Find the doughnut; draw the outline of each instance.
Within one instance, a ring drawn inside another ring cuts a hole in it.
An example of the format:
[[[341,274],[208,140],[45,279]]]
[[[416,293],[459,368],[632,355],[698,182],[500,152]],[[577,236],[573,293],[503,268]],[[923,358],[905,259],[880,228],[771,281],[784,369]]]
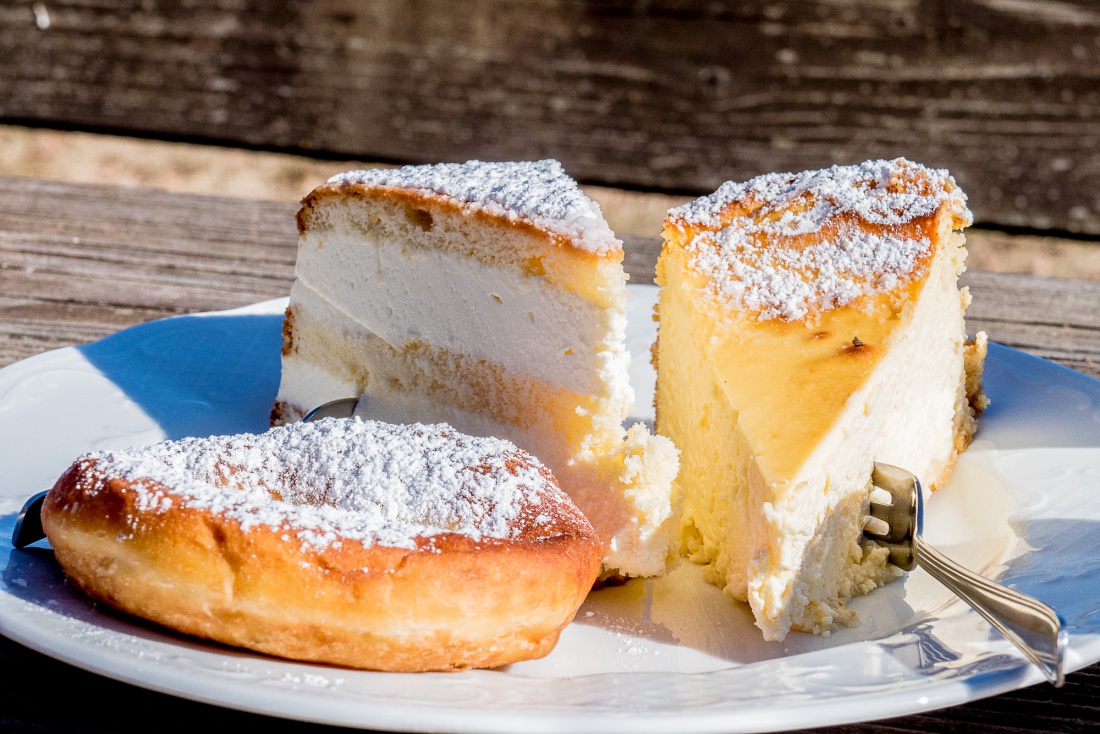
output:
[[[602,547],[592,528],[539,461],[503,439],[467,437],[445,424],[400,426],[356,419],[327,419],[272,428],[264,434],[182,439],[123,451],[89,453],[77,459],[49,492],[42,510],[43,526],[63,571],[84,593],[115,608],[184,633],[285,658],[384,671],[437,671],[498,666],[548,654],[598,576]]]

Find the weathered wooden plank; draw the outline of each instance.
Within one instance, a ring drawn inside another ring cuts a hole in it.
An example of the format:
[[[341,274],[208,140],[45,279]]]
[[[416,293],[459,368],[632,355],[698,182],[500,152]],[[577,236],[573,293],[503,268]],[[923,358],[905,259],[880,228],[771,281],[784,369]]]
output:
[[[288,294],[296,252],[294,203],[234,200],[219,197],[181,196],[151,189],[129,190],[112,187],[81,187],[27,179],[0,180],[0,356],[4,364],[50,349],[90,341],[139,322],[175,314],[229,308]]]
[[[710,2],[604,0],[489,0],[458,6],[448,0],[325,2],[302,0],[193,0],[187,4],[69,0],[65,2],[0,6],[0,118],[188,137],[405,161],[558,157],[575,176],[590,181],[706,193],[726,179],[901,155],[953,170],[980,221],[1097,233],[1100,228],[1100,12],[1093,3],[908,0]]]
[[[1040,277],[982,271],[967,271],[961,281],[970,287],[973,297],[967,316],[967,327],[972,332],[984,329],[993,341],[1055,361],[1100,379],[1100,315],[1096,306],[1100,303],[1100,282]]]
[[[619,235],[623,243],[624,256],[623,265],[629,276],[629,282],[633,284],[650,284],[654,283],[656,261],[661,249],[661,237],[645,237],[625,235]]]

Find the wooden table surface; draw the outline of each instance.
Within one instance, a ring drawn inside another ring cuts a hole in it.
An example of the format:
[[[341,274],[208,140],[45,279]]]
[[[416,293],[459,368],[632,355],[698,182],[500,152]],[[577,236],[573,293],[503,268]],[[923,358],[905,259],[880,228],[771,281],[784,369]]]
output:
[[[314,0],[190,0],[185,4],[133,0],[0,3],[0,120],[195,139],[404,162],[559,159],[570,173],[589,182],[709,193],[725,180],[897,156],[952,170],[980,221],[1100,234],[1100,102],[1100,16],[1093,3],[972,0],[772,0],[688,2],[681,0],[484,0],[459,6],[451,0],[326,2]]]
[[[169,315],[234,307],[288,294],[297,244],[291,204],[0,177],[0,367],[50,349],[88,342],[134,324]],[[0,668],[7,683],[0,688],[0,730],[7,732],[139,732],[168,721],[192,730],[263,727],[266,732],[300,732],[327,728],[221,709],[117,683],[55,661],[0,637]],[[975,296],[967,321],[971,330],[986,329],[990,338],[1100,378],[1100,283],[975,271],[963,276]],[[881,722],[821,729],[830,732],[1085,732],[1100,729],[1100,663],[1070,675],[1062,690],[1045,684],[955,708]],[[627,266],[634,282],[651,282],[659,241],[634,237],[626,242]]]

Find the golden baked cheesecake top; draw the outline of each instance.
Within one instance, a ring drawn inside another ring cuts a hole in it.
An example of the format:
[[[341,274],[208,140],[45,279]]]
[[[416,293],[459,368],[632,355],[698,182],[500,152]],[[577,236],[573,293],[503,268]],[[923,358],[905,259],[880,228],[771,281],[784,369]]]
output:
[[[797,173],[766,174],[743,183],[727,182],[714,193],[668,212],[665,238],[680,245],[687,255],[687,267],[699,275],[717,306],[756,314],[759,320],[813,321],[824,311],[849,304],[857,306],[877,295],[898,291],[923,277],[939,243],[946,239],[945,235],[972,223],[965,196],[946,170],[930,168],[899,158]]]

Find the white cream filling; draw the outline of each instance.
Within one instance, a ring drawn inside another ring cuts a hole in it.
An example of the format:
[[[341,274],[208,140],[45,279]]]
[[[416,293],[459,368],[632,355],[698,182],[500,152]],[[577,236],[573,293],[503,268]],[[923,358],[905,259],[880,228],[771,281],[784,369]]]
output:
[[[327,402],[343,398],[358,397],[360,392],[356,383],[341,377],[309,361],[295,355],[283,356],[278,399],[307,412]]]
[[[626,379],[630,358],[623,345],[627,318],[622,310],[602,308],[571,293],[547,284],[544,279],[490,267],[473,259],[437,250],[404,248],[400,244],[371,239],[371,233],[331,231],[306,233],[300,245],[296,273],[299,281],[367,329],[396,347],[411,340],[421,340],[435,347],[486,360],[583,394],[603,395],[631,391]]]

